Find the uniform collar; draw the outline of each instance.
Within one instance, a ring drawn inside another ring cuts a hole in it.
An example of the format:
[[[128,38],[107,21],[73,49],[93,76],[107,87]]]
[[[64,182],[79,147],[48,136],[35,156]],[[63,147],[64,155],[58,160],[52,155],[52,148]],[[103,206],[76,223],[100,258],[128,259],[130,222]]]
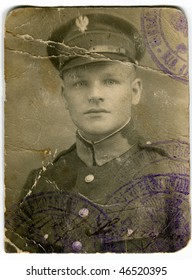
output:
[[[76,145],[77,149],[77,153],[80,159],[88,166],[92,166],[96,165],[101,166],[110,161],[121,156],[126,152],[136,143],[137,139],[137,134],[134,128],[133,120],[130,120],[128,124],[127,124],[120,130],[119,130],[114,134],[107,137],[101,141],[96,142],[92,142],[88,141],[84,138],[77,132],[76,136],[77,138]]]

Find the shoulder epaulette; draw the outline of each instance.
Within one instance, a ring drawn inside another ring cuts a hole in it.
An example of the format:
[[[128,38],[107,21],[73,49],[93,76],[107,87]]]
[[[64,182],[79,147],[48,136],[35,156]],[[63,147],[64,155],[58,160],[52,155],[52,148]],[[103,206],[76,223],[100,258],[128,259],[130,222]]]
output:
[[[74,143],[71,147],[66,150],[63,151],[59,153],[55,159],[54,159],[53,163],[57,162],[58,161],[60,157],[64,156],[73,151],[76,149],[76,143]]]
[[[138,144],[139,146],[139,148],[144,149],[146,149],[154,151],[158,153],[163,156],[170,157],[170,156],[167,152],[166,150],[159,146],[157,144],[150,141],[147,141],[143,139],[141,139]]]

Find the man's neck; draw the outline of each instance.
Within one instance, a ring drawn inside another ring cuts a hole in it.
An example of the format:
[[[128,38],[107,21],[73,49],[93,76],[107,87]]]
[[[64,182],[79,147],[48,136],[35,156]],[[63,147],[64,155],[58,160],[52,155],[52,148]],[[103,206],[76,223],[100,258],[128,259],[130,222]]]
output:
[[[116,158],[118,158],[129,150],[137,141],[135,134],[133,121],[131,120],[119,129],[115,133],[111,134],[104,138],[99,141],[93,142],[88,140],[83,137],[77,131],[77,140],[76,144],[77,148],[77,153],[79,157],[87,166],[91,166],[96,165],[101,166],[106,163]]]

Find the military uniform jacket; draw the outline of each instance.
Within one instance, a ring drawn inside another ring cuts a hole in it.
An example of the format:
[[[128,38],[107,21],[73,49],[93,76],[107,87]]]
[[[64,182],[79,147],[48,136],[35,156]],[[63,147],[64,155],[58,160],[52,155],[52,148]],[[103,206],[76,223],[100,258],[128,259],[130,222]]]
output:
[[[77,137],[77,142],[68,150],[63,152],[51,163],[47,166],[32,172],[28,178],[23,190],[21,201],[12,214],[8,213],[6,221],[7,237],[18,251],[49,253],[55,252],[62,253],[77,252],[82,253],[109,252],[126,253],[165,252],[172,252],[183,248],[189,240],[189,181],[187,173],[188,145],[177,141],[166,141],[153,144],[149,142],[142,142],[137,139],[127,147],[123,143],[120,147],[117,143],[120,139],[116,136],[101,143],[93,145],[85,141],[81,137]]]

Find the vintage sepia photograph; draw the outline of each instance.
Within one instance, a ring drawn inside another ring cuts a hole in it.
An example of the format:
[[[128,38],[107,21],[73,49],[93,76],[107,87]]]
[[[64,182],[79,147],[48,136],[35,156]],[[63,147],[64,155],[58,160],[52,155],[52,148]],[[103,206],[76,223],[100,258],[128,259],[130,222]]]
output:
[[[130,7],[30,7],[15,7],[8,12],[5,25],[5,78],[6,90],[5,113],[5,252],[12,253],[164,253],[177,252],[186,247],[190,239],[190,224],[189,109],[188,54],[188,25],[185,13],[177,7],[162,6]]]

